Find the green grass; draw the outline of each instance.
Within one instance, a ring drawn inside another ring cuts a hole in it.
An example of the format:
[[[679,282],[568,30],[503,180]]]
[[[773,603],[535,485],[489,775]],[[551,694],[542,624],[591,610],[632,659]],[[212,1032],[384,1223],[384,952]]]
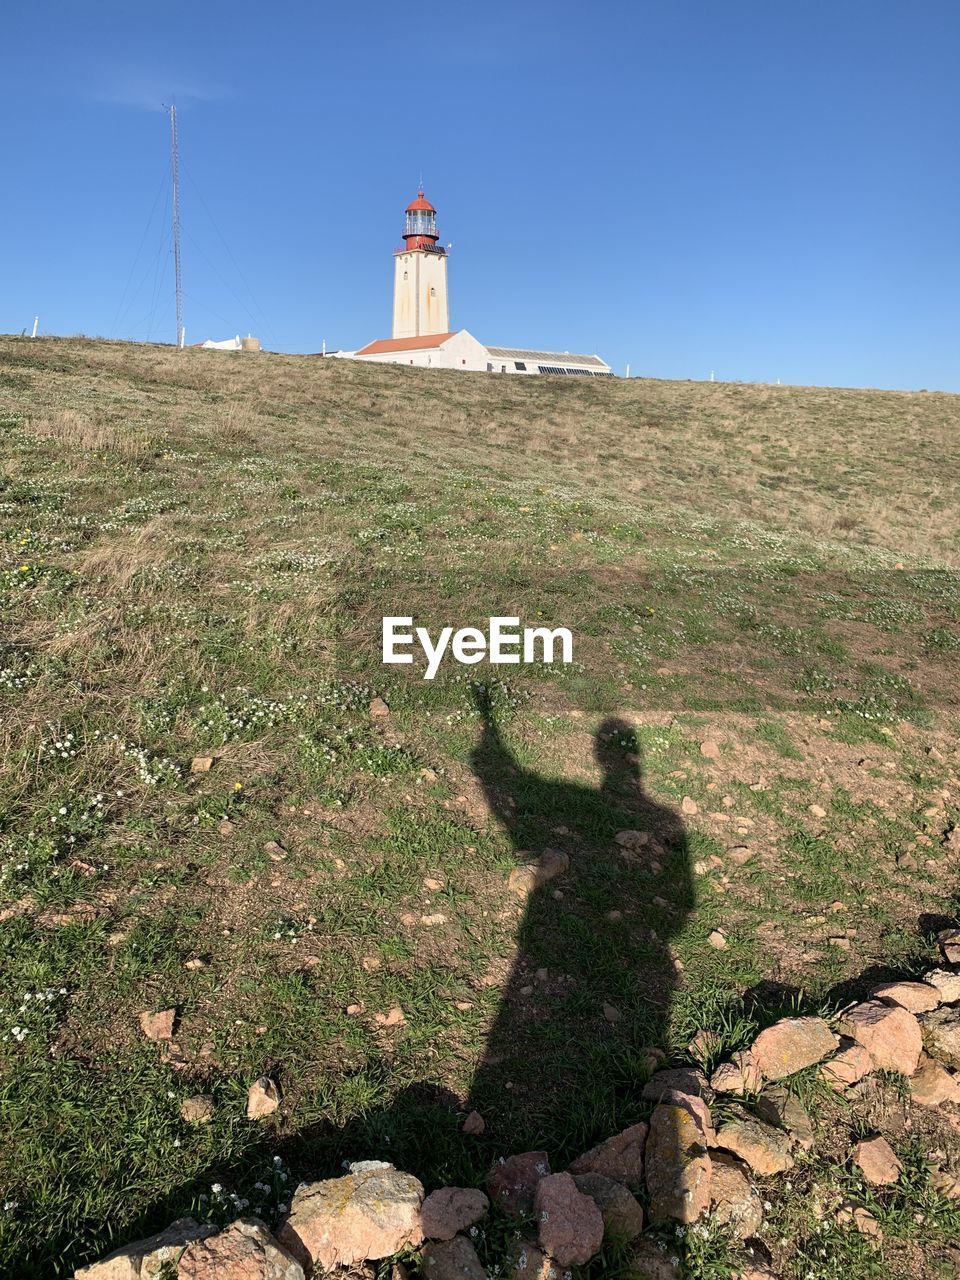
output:
[[[954,730],[960,657],[955,397],[694,384],[498,380],[266,355],[250,360],[119,344],[0,340],[0,736],[0,1113],[2,1117],[0,1271],[55,1276],[186,1211],[221,1220],[245,1197],[274,1221],[286,1182],[337,1172],[344,1157],[388,1156],[432,1185],[479,1181],[496,1156],[544,1144],[556,1167],[650,1110],[640,1096],[654,1047],[683,1060],[702,1026],[721,1034],[714,1054],[738,1048],[781,1007],[830,1008],[866,968],[913,973],[929,951],[916,920],[940,912],[956,881],[940,839],[958,815]],[[573,630],[576,660],[569,668],[443,667],[434,682],[380,663],[380,618],[409,613],[430,630],[508,614]],[[875,1274],[874,1248],[847,1230],[804,1236],[802,1198],[771,1188],[770,1241],[790,1277]],[[523,904],[506,884],[511,868],[549,847],[569,855],[569,871]],[[676,1243],[691,1277],[724,1276],[731,1246],[709,1229]],[[247,1085],[266,1071],[281,1082],[282,1111],[260,1126],[243,1119]],[[916,1244],[908,1207],[928,1195],[917,1180],[885,1209],[887,1237]],[[178,1010],[171,1061],[140,1034],[139,1013]],[[179,1101],[200,1090],[218,1099],[215,1121],[196,1129],[179,1120]],[[488,1122],[483,1138],[465,1139],[458,1123],[475,1106]],[[632,850],[613,840],[619,830],[644,830],[652,842]],[[954,1227],[937,1208],[930,1257]],[[610,1254],[588,1273],[614,1275],[628,1263]],[[376,1018],[397,1005],[406,1021],[387,1029]],[[191,773],[193,757],[214,754],[211,771]],[[389,718],[370,719],[375,695],[389,703]],[[744,997],[775,978],[780,996]]]

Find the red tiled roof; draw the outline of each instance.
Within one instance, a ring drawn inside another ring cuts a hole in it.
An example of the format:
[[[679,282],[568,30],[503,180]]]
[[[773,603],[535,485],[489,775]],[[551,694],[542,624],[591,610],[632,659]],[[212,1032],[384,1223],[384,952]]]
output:
[[[355,354],[360,355],[367,355],[405,351],[415,351],[439,348],[445,341],[454,336],[454,331],[440,334],[424,335],[419,337],[377,340],[358,350]]]

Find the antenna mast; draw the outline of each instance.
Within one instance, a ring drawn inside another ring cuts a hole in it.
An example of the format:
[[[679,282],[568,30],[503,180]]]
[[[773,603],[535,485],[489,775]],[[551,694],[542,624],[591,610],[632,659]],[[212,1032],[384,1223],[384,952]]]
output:
[[[176,109],[175,104],[169,107],[171,138],[172,208],[172,227],[174,262],[176,314],[176,344],[179,349],[183,347],[184,332],[182,321],[181,257],[180,246],[179,177],[178,140]]]

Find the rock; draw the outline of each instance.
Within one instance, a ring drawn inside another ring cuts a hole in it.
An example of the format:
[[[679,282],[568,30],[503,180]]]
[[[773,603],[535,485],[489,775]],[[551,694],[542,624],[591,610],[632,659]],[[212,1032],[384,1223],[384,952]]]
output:
[[[918,1063],[923,1041],[919,1024],[915,1016],[901,1006],[870,1000],[856,1005],[844,1011],[839,1024],[842,1033],[856,1040],[866,1048],[875,1068],[900,1073],[906,1076],[912,1075]]]
[[[818,819],[823,819],[827,816],[824,808],[818,804],[815,803],[808,806],[808,812],[814,817]]]
[[[706,739],[700,743],[700,752],[703,757],[710,760],[715,760],[719,758],[720,750],[716,741],[711,739]]]
[[[710,1109],[705,1099],[697,1095],[684,1093],[677,1090],[670,1090],[663,1095],[661,1102],[668,1105],[681,1107],[689,1112],[700,1127],[708,1147],[714,1145],[716,1137]]]
[[[938,941],[942,955],[949,964],[960,964],[960,929],[954,928],[949,928],[938,932]]]
[[[449,1241],[428,1243],[422,1250],[422,1274],[429,1280],[487,1280],[487,1272],[480,1262],[473,1245],[465,1236],[457,1235]]]
[[[497,1162],[488,1174],[486,1187],[491,1203],[510,1216],[518,1217],[527,1216],[533,1212],[536,1187],[539,1181],[550,1174],[549,1161],[545,1151],[534,1151],[519,1154]]]
[[[218,825],[217,831],[220,836],[225,838],[231,835],[235,828],[235,824],[227,818],[223,818]]]
[[[739,1095],[756,1092],[762,1084],[762,1078],[758,1067],[750,1051],[739,1051],[730,1063],[721,1063],[710,1078],[710,1086],[716,1093],[731,1093]]]
[[[604,1222],[599,1207],[591,1197],[578,1189],[572,1176],[566,1172],[543,1176],[536,1185],[534,1212],[537,1221],[538,1237],[541,1248],[563,1268],[585,1264],[599,1251],[603,1240]]]
[[[713,930],[708,935],[707,940],[710,946],[716,949],[721,950],[727,948],[727,939],[723,932],[719,930]]]
[[[178,1280],[304,1280],[304,1269],[274,1238],[264,1224],[256,1218],[249,1217],[237,1220],[216,1234],[189,1244],[180,1259],[176,1274]]]
[[[942,1003],[952,1003],[960,1001],[960,972],[938,968],[929,971],[923,975],[923,981],[937,989]]]
[[[644,1238],[635,1245],[625,1269],[621,1274],[624,1280],[683,1280],[683,1274],[677,1254],[669,1250],[662,1241],[652,1238]]]
[[[823,1020],[817,1017],[802,1017],[782,1020],[761,1032],[754,1042],[750,1051],[763,1077],[769,1080],[780,1080],[819,1062],[835,1050],[839,1042],[837,1037]]]
[[[960,1180],[953,1174],[945,1170],[939,1169],[931,1174],[931,1182],[935,1189],[944,1197],[951,1200],[960,1200]]]
[[[198,756],[191,759],[190,770],[191,774],[198,774],[210,771],[216,759],[210,756]]]
[[[831,1059],[821,1065],[820,1074],[822,1080],[837,1092],[841,1092],[867,1075],[873,1068],[872,1060],[864,1045],[845,1037],[841,1039],[841,1050]]]
[[[960,1085],[954,1076],[939,1063],[924,1055],[916,1072],[909,1081],[912,1098],[918,1105],[931,1106],[939,1106],[947,1102],[960,1103]]]
[[[375,697],[370,703],[368,709],[368,714],[371,719],[380,719],[390,717],[390,711],[389,707],[383,699],[379,697]]]
[[[862,1234],[882,1239],[882,1232],[874,1216],[864,1207],[848,1201],[843,1203],[836,1213],[836,1220],[841,1225],[852,1225]]]
[[[647,1124],[640,1122],[597,1145],[576,1159],[570,1166],[570,1172],[575,1175],[596,1173],[620,1183],[638,1185],[642,1182],[644,1149],[648,1131]]]
[[[623,1184],[598,1173],[586,1173],[573,1177],[579,1191],[589,1196],[595,1202],[601,1213],[604,1227],[604,1239],[615,1239],[623,1241],[631,1241],[641,1234],[644,1224],[643,1210],[639,1202]]]
[[[649,1210],[652,1221],[672,1218],[684,1223],[694,1222],[709,1207],[711,1170],[711,1161],[704,1132],[696,1117],[684,1106],[659,1104],[652,1114],[645,1155],[645,1171],[649,1200]]]
[[[420,1210],[424,1194],[421,1182],[381,1161],[353,1163],[347,1176],[299,1185],[293,1197],[288,1216],[277,1233],[278,1239],[308,1271],[311,1266],[329,1269],[338,1266],[387,1257],[408,1246],[416,1248],[421,1242]]]
[[[689,796],[683,796],[681,803],[681,811],[684,815],[693,816],[699,814],[699,805]]]
[[[881,1135],[877,1137],[857,1143],[853,1151],[853,1161],[861,1169],[867,1182],[875,1186],[891,1185],[896,1182],[903,1170],[903,1166],[886,1140]]]
[[[505,1274],[508,1280],[560,1280],[560,1268],[533,1242],[526,1239],[515,1240],[509,1247],[505,1259]]]
[[[782,1172],[791,1168],[794,1162],[790,1151],[791,1145],[788,1135],[782,1131],[747,1114],[728,1120],[717,1132],[717,1145],[743,1159],[755,1173],[766,1175]]]
[[[216,1110],[215,1102],[212,1096],[199,1094],[188,1097],[183,1100],[180,1107],[180,1115],[185,1122],[193,1124],[205,1124],[212,1120]]]
[[[480,1189],[447,1187],[430,1193],[422,1205],[421,1220],[423,1236],[430,1240],[449,1241],[459,1232],[464,1230],[481,1219],[489,1210],[489,1199]]]
[[[644,1086],[642,1092],[642,1099],[659,1102],[669,1090],[706,1098],[708,1102],[712,1100],[713,1093],[705,1075],[698,1067],[680,1067],[678,1068],[667,1068],[656,1072]]]
[[[521,897],[525,897],[567,871],[569,867],[569,855],[559,850],[547,849],[533,862],[524,864],[513,869],[508,877],[508,888]]]
[[[960,1009],[949,1006],[942,1006],[936,1010],[920,1015],[923,1038],[929,1053],[946,1065],[960,1070]]]
[[[747,1167],[727,1152],[717,1151],[712,1154],[711,1201],[713,1215],[717,1222],[727,1227],[736,1238],[743,1239],[755,1235],[760,1229],[763,1218],[763,1206],[758,1190],[750,1180]]]
[[[460,1130],[465,1134],[475,1136],[482,1134],[485,1128],[485,1121],[478,1111],[473,1110],[466,1116]]]
[[[139,1016],[139,1025],[144,1035],[149,1039],[156,1042],[168,1041],[172,1039],[176,1010],[172,1008],[157,1013],[142,1012]]]
[[[248,1119],[257,1119],[273,1113],[278,1109],[280,1102],[280,1093],[277,1085],[269,1076],[261,1076],[249,1087],[246,1114]]]
[[[400,1006],[393,1006],[386,1012],[379,1012],[374,1015],[374,1020],[378,1026],[389,1028],[396,1026],[404,1025],[406,1021],[405,1014]]]
[[[217,1228],[210,1224],[200,1224],[188,1217],[176,1221],[158,1234],[122,1247],[100,1261],[76,1271],[74,1280],[138,1280],[157,1277],[164,1266],[175,1268],[187,1245],[194,1241],[202,1240],[216,1232]]]
[[[799,1099],[784,1087],[775,1085],[765,1090],[757,1100],[757,1110],[761,1118],[769,1123],[786,1131],[793,1141],[804,1151],[809,1151],[814,1143],[814,1132],[810,1118]]]
[[[872,989],[871,998],[890,1001],[903,1007],[915,1014],[935,1009],[941,1001],[940,993],[936,988],[925,982],[916,982],[904,981],[884,984]]]
[[[753,855],[753,851],[748,845],[736,845],[728,848],[727,853],[730,860],[736,865],[743,865],[751,859]]]

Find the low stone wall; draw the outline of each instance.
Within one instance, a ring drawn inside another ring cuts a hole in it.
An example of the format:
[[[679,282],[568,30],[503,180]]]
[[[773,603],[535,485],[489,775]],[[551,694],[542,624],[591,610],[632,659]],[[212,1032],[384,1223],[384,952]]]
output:
[[[930,1109],[960,1102],[960,929],[940,934],[943,964],[916,980],[882,984],[864,1001],[848,1006],[831,1022],[816,1016],[784,1018],[760,1032],[750,1046],[706,1073],[696,1066],[664,1067],[642,1089],[653,1108],[649,1122],[638,1123],[585,1152],[565,1170],[552,1172],[547,1151],[524,1152],[499,1160],[489,1172],[484,1189],[447,1187],[426,1194],[419,1180],[378,1159],[352,1163],[342,1177],[300,1184],[275,1235],[257,1218],[240,1218],[221,1229],[186,1218],[75,1273],[75,1280],[156,1280],[166,1275],[182,1280],[307,1280],[329,1274],[376,1275],[364,1265],[405,1255],[392,1266],[392,1280],[403,1280],[411,1271],[434,1280],[487,1280],[471,1234],[491,1212],[521,1224],[497,1266],[505,1280],[561,1280],[573,1268],[587,1263],[612,1239],[630,1248],[629,1273],[639,1280],[677,1280],[679,1264],[645,1227],[668,1220],[690,1225],[710,1216],[737,1240],[750,1240],[761,1230],[765,1210],[756,1181],[786,1174],[816,1140],[811,1119],[787,1082],[799,1072],[815,1070],[825,1087],[848,1096],[879,1071],[905,1077],[913,1104]],[[903,1167],[887,1140],[878,1134],[854,1143],[847,1156],[869,1186],[896,1184]],[[833,1210],[837,1220],[877,1238],[881,1229],[866,1206],[842,1199]],[[248,1114],[268,1114],[276,1105],[267,1079],[252,1086]],[[946,1168],[935,1172],[935,1186],[949,1198],[960,1199],[960,1181]],[[777,1280],[770,1267],[762,1264],[740,1271],[740,1280]],[[468,1134],[483,1128],[475,1113],[463,1127]],[[960,1132],[960,1113],[947,1110],[948,1120]]]

